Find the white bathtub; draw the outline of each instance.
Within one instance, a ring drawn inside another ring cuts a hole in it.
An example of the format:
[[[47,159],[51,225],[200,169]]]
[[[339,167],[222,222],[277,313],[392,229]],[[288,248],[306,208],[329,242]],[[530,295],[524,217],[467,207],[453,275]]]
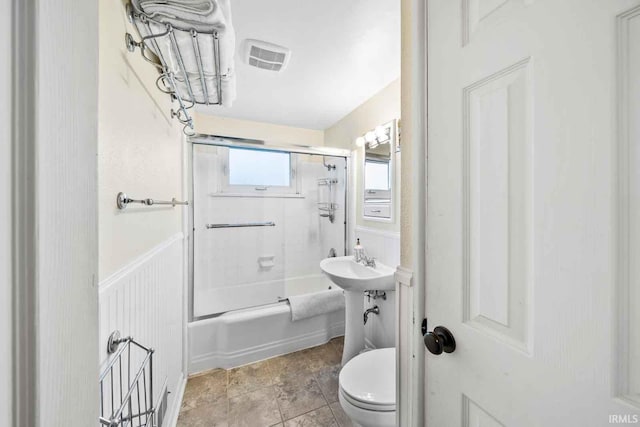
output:
[[[325,343],[332,338],[344,334],[344,312],[335,312],[295,322],[291,321],[290,306],[285,302],[256,308],[232,311],[213,318],[191,322],[188,327],[189,355],[189,374],[216,368],[231,368]]]

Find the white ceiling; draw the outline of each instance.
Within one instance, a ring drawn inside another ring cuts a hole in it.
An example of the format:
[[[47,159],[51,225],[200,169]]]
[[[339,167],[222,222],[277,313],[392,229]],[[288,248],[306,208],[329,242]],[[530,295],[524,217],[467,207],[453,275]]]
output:
[[[231,0],[231,8],[237,39],[236,65],[237,81],[237,98],[231,108],[198,106],[200,113],[314,129],[326,129],[400,76],[400,0]],[[288,67],[280,73],[250,67],[244,63],[240,52],[242,41],[247,38],[259,39],[287,47],[293,51]]]

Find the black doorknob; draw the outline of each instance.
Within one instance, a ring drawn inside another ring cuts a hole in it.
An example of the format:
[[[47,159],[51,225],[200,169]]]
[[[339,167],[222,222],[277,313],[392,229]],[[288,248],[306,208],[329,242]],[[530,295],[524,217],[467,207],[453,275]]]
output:
[[[425,345],[430,352],[435,355],[439,355],[443,353],[451,353],[455,351],[456,347],[456,343],[452,333],[446,328],[442,326],[436,326],[432,332],[427,332],[424,336],[424,341]]]

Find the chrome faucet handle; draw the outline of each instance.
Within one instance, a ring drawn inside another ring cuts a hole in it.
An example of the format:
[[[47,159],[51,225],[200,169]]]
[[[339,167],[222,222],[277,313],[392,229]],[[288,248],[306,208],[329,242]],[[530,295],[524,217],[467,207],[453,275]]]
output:
[[[376,264],[375,257],[365,257],[364,260],[366,266],[376,268]]]

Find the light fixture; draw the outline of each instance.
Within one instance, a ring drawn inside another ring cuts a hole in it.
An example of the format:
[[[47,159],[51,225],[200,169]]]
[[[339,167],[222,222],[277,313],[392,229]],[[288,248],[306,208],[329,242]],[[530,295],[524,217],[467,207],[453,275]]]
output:
[[[365,141],[366,142],[364,137],[360,136],[355,141],[356,146],[359,147],[363,147],[365,145]]]
[[[379,126],[375,128],[375,134],[378,140],[381,141],[388,139],[389,135],[388,136],[387,128],[382,126]]]
[[[366,133],[364,137],[366,141],[370,143],[376,140],[376,135],[374,131],[370,131]]]

